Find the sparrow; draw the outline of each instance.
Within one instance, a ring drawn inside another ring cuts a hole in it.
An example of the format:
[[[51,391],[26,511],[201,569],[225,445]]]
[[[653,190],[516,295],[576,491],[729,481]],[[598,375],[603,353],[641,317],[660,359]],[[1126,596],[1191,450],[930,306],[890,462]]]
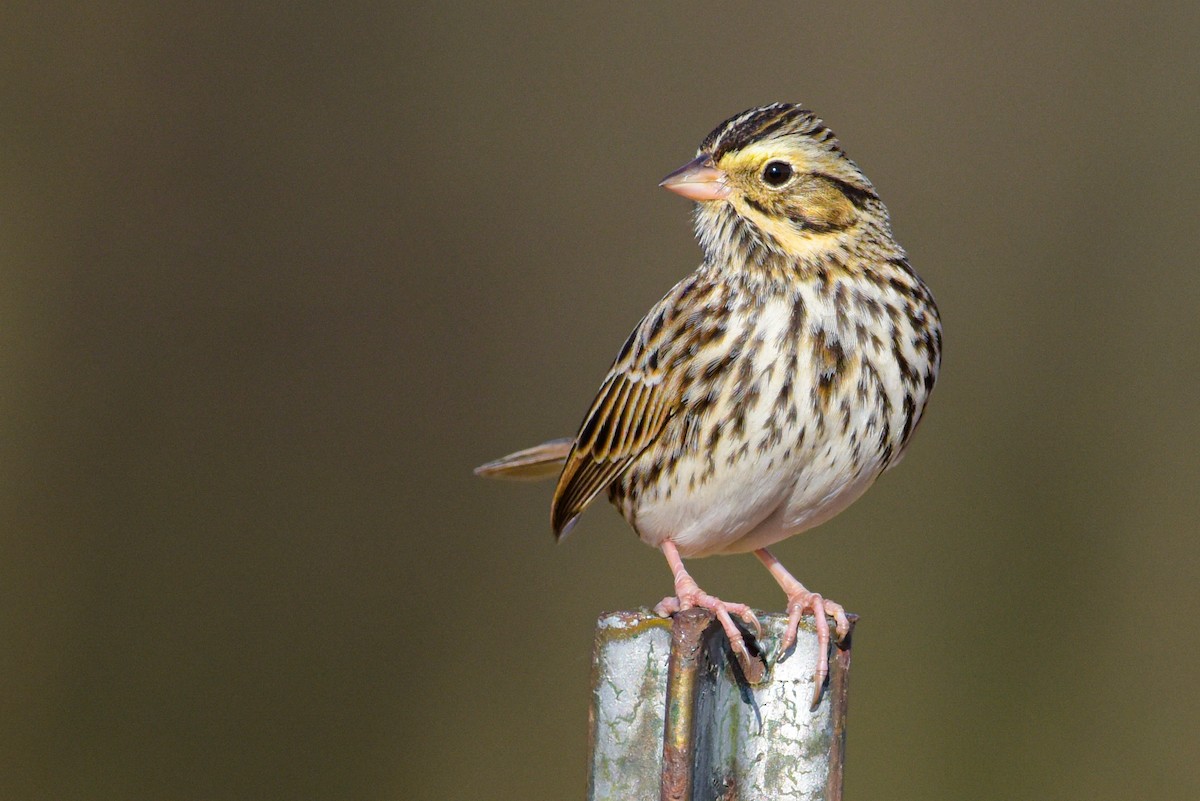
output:
[[[727,602],[703,591],[686,570],[683,559],[753,552],[786,594],[788,619],[780,650],[793,648],[802,616],[812,613],[818,637],[815,704],[828,673],[829,615],[839,641],[850,631],[844,607],[805,588],[768,549],[773,544],[826,522],[862,495],[880,475],[900,462],[925,411],[940,368],[943,331],[934,298],[893,236],[888,213],[875,188],[819,117],[797,104],[775,103],[743,111],[720,124],[703,140],[694,158],[661,181],[661,186],[696,203],[694,222],[703,262],[654,305],[623,343],[574,438],[553,440],[480,466],[477,474],[505,478],[559,477],[550,510],[555,538],[565,536],[591,501],[604,492],[643,542],[662,551],[673,574],[674,593],[654,607],[663,616],[698,606],[714,613],[735,652],[747,653],[735,616],[762,633],[756,615],[746,604]]]

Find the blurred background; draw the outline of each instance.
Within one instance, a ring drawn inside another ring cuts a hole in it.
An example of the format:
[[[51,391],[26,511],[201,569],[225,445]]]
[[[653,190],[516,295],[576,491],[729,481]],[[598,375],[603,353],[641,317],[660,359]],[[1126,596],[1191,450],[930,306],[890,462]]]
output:
[[[1199,403],[1200,8],[1193,4],[838,4],[455,5],[118,2],[6,6],[0,14],[0,443],[0,797],[15,799],[583,799],[592,623],[601,611],[654,603],[671,589],[667,566],[602,502],[559,547],[548,532],[550,486],[488,483],[471,476],[474,464],[575,429],[618,346],[646,309],[699,261],[686,202],[655,187],[727,115],[770,100],[803,101],[827,121],[888,202],[898,237],[940,301],[947,340],[942,379],[907,460],[840,518],[777,549],[801,580],[858,613],[847,773],[848,798],[1101,799],[1200,797]],[[691,563],[706,589],[771,610],[784,600],[755,559],[735,556]]]

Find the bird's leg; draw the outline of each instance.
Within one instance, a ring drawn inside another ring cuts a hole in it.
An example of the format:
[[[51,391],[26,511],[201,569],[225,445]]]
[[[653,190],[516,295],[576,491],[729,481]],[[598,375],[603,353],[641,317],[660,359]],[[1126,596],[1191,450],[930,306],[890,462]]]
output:
[[[762,636],[761,625],[751,609],[745,604],[725,602],[702,591],[686,570],[675,544],[667,540],[660,546],[673,573],[676,595],[666,597],[653,610],[658,614],[665,617],[680,611],[696,607],[712,611],[720,623],[734,651],[748,656],[744,640],[732,618],[731,613],[753,626],[758,637]]]
[[[834,618],[836,635],[840,643],[848,634],[850,625],[842,606],[808,590],[784,568],[777,558],[763,547],[754,553],[769,571],[787,595],[788,622],[780,648],[780,653],[785,654],[796,643],[799,621],[806,611],[811,611],[814,616],[818,639],[818,658],[816,672],[816,686],[813,705],[819,701],[821,690],[828,673],[828,656],[830,637],[827,615]]]

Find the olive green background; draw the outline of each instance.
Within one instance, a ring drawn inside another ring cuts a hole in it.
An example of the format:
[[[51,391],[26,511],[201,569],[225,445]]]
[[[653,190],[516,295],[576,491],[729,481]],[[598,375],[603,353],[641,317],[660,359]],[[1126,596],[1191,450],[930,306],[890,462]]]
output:
[[[671,588],[666,566],[602,503],[557,547],[548,529],[549,486],[481,482],[470,467],[507,451],[573,432],[615,350],[643,312],[698,261],[686,202],[655,187],[725,116],[766,101],[804,101],[830,124],[888,202],[897,233],[943,309],[946,348],[941,384],[905,462],[840,518],[777,549],[799,578],[863,616],[855,649],[847,788],[849,799],[1182,799],[1200,797],[1199,400],[1200,12],[1195,4],[719,3],[457,5],[148,3],[7,5],[0,16],[0,791],[2,799],[582,799],[592,624],[600,611],[655,602]],[[783,598],[752,557],[692,563],[707,590],[773,610]]]

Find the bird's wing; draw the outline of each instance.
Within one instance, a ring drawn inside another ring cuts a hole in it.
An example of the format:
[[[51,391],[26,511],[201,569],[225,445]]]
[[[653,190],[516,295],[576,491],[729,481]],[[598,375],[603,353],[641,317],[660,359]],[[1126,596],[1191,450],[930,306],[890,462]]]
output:
[[[583,422],[559,479],[552,504],[551,519],[556,536],[561,537],[590,502],[625,470],[659,435],[676,406],[673,393],[667,385],[665,371],[660,365],[657,344],[653,335],[661,325],[661,318],[646,332],[647,322],[656,315],[653,311],[633,332],[607,376]]]

